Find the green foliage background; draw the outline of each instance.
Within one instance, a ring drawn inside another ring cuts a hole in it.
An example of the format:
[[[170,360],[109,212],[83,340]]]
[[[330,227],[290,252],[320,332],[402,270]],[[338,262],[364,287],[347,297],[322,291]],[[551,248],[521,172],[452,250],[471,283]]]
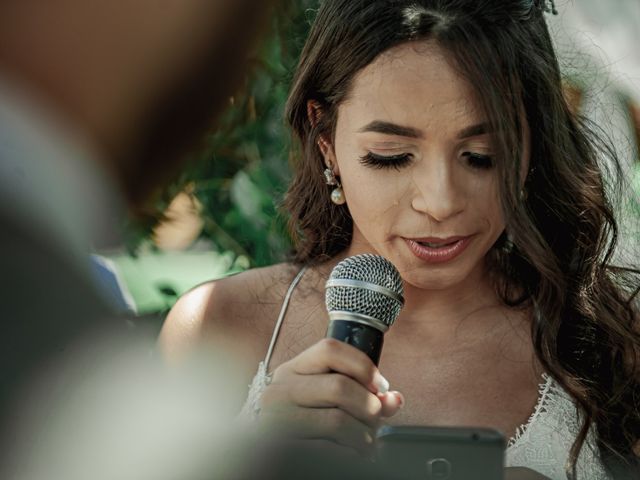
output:
[[[283,117],[283,113],[291,79],[302,47],[317,8],[318,0],[292,0],[278,4],[270,21],[269,33],[262,38],[253,65],[238,93],[230,101],[228,109],[224,112],[216,132],[209,136],[205,151],[197,156],[174,183],[168,187],[154,208],[162,212],[174,196],[188,186],[203,206],[202,217],[205,223],[202,236],[212,241],[221,251],[230,251],[249,260],[248,266],[263,266],[285,259],[290,249],[290,241],[286,226],[286,217],[278,210],[290,177],[288,158],[290,136]],[[129,226],[128,250],[134,254],[151,232],[152,225],[136,223]]]

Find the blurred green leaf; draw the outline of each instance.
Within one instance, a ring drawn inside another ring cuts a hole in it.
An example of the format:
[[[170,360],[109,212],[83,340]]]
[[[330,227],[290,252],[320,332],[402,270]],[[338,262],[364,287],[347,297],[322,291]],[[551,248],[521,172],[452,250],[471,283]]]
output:
[[[222,251],[229,250],[249,266],[260,266],[282,261],[290,250],[290,242],[286,227],[286,219],[278,210],[290,177],[288,163],[289,133],[285,125],[283,113],[291,78],[310,25],[318,0],[298,0],[281,3],[271,21],[271,31],[263,40],[252,71],[245,77],[243,89],[233,97],[219,124],[219,129],[208,138],[207,147],[191,164],[172,185],[168,186],[155,206],[160,213],[174,196],[188,185],[193,185],[194,193],[203,206],[202,215],[204,222],[203,237],[211,241]],[[138,223],[129,225],[127,243],[130,251],[134,252],[149,237],[153,222]]]

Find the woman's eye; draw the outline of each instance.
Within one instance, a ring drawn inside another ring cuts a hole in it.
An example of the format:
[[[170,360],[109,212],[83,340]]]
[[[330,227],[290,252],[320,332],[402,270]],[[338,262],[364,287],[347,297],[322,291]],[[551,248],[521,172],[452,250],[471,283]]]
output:
[[[481,169],[488,169],[492,168],[494,164],[492,156],[485,155],[469,152],[465,152],[461,155],[466,158],[469,165],[474,168]]]
[[[378,155],[370,152],[360,158],[361,164],[375,168],[381,169],[384,168],[393,168],[398,169],[410,163],[413,155],[405,153],[391,156]]]

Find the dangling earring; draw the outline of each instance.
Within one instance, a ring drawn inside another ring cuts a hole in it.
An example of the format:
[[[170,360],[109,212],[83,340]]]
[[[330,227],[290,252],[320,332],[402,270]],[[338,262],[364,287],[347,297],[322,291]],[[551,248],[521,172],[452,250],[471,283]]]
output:
[[[513,238],[512,238],[511,234],[505,231],[505,235],[504,242],[502,246],[502,251],[508,254],[512,253],[514,246]]]
[[[327,185],[336,186],[331,192],[330,198],[333,203],[337,205],[341,205],[345,203],[346,199],[340,182],[336,177],[332,169],[327,167],[324,171],[325,180]]]

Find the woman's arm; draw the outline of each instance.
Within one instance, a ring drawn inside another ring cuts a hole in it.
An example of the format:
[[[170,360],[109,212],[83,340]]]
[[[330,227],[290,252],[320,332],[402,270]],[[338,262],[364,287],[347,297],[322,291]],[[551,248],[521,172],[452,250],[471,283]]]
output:
[[[207,318],[211,317],[216,295],[216,285],[213,281],[194,288],[180,297],[165,319],[159,336],[158,343],[160,350],[167,361],[172,362],[177,361],[190,351],[202,344],[205,336]]]
[[[232,276],[202,284],[182,295],[167,316],[159,336],[158,345],[161,352],[167,361],[171,363],[180,362],[184,356],[195,349],[206,348],[224,349],[232,352],[246,364],[253,374],[258,363],[264,359],[278,314],[287,289],[298,269],[286,263],[273,266],[251,270]]]

